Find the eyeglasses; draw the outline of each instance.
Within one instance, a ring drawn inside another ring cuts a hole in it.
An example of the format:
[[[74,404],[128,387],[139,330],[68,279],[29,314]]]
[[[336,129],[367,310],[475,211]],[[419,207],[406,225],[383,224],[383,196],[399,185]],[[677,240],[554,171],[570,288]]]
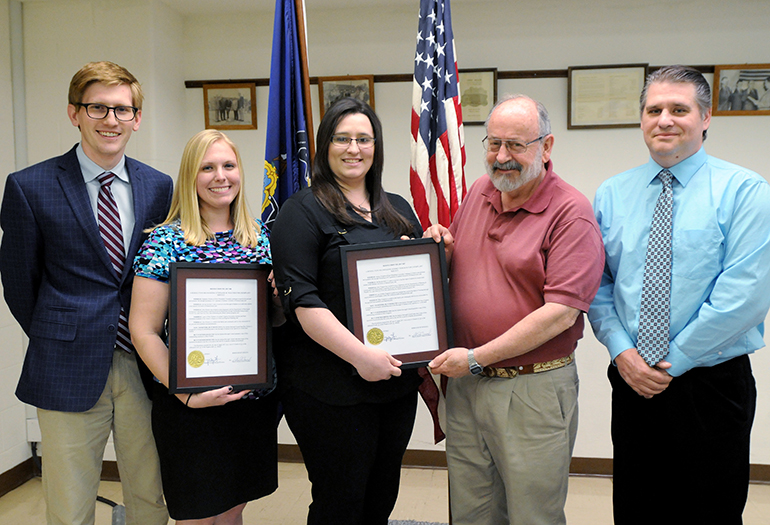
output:
[[[504,144],[509,153],[514,154],[521,154],[525,153],[530,145],[541,140],[548,135],[543,135],[529,142],[523,144],[516,141],[505,141],[498,139],[490,139],[489,137],[485,137],[482,141],[483,146],[487,152],[497,153]]]
[[[360,149],[368,149],[373,147],[376,139],[371,137],[364,137],[354,138],[346,136],[340,135],[333,135],[331,138],[331,143],[336,146],[345,148],[349,147],[354,140]]]
[[[131,106],[122,106],[110,107],[102,104],[94,103],[77,103],[78,106],[85,108],[88,116],[93,119],[98,120],[105,119],[108,115],[110,110],[112,110],[116,119],[119,121],[130,121],[134,119],[138,110],[138,108]]]

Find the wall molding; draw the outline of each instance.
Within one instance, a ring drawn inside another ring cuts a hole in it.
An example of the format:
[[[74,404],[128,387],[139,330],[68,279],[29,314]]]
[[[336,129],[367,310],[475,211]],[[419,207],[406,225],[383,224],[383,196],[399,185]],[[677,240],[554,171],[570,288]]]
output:
[[[498,80],[507,79],[564,78],[568,77],[568,69],[545,69],[543,70],[520,70],[498,71],[497,76]],[[185,80],[185,88],[202,88],[204,84],[228,84],[253,83],[257,86],[269,86],[269,77],[265,78],[229,79],[197,80]],[[413,74],[383,74],[381,75],[374,75],[374,83],[410,82],[413,82]],[[705,74],[709,74],[714,73],[715,65],[700,65],[698,66],[690,66]],[[318,85],[318,77],[309,77],[309,83]],[[664,66],[648,66],[649,73]]]

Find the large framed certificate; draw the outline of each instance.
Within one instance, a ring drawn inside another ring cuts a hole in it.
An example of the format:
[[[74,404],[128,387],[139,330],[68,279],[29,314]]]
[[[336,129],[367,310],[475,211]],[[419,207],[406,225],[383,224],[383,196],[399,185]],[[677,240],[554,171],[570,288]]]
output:
[[[367,346],[384,349],[403,363],[402,368],[423,366],[440,353],[453,346],[446,262],[443,242],[437,243],[431,239],[410,240],[361,244],[341,247],[342,264],[349,329]]]
[[[170,358],[169,389],[170,393],[193,393],[232,385],[235,391],[249,389],[270,387],[273,383],[271,364],[271,334],[269,318],[269,304],[270,292],[267,280],[271,268],[267,265],[237,264],[171,263],[170,268],[171,297],[169,316],[169,348]]]

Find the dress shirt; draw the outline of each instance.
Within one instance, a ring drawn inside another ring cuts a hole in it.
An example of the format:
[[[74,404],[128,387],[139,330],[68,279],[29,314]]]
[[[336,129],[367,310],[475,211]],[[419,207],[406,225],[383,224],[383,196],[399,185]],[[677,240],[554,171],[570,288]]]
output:
[[[764,322],[770,303],[770,184],[758,174],[707,155],[702,147],[698,152],[669,169],[675,177],[673,184],[673,217],[670,345],[668,355],[663,359],[672,365],[668,372],[673,376],[678,376],[695,367],[713,366],[743,354],[748,354],[763,346]],[[662,185],[657,175],[662,168],[650,158],[647,164],[622,173],[604,182],[597,191],[594,208],[605,245],[606,263],[601,286],[589,310],[589,318],[596,336],[608,349],[613,360],[623,351],[636,347],[645,256],[653,211]]]
[[[110,186],[117,205],[121,221],[124,243],[124,253],[129,249],[135,220],[134,215],[133,197],[127,171],[125,165],[125,154],[115,167],[109,171],[117,175]],[[82,144],[78,144],[76,152],[94,214],[98,225],[98,196],[101,186],[98,177],[106,171],[91,160],[82,149]]]

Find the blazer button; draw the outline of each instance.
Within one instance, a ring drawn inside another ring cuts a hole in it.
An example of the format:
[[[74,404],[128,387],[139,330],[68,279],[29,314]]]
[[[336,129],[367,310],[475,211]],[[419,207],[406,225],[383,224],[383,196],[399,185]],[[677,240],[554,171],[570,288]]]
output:
[[[115,332],[116,330],[116,326],[111,324],[111,325],[108,326],[108,331],[111,332]]]

